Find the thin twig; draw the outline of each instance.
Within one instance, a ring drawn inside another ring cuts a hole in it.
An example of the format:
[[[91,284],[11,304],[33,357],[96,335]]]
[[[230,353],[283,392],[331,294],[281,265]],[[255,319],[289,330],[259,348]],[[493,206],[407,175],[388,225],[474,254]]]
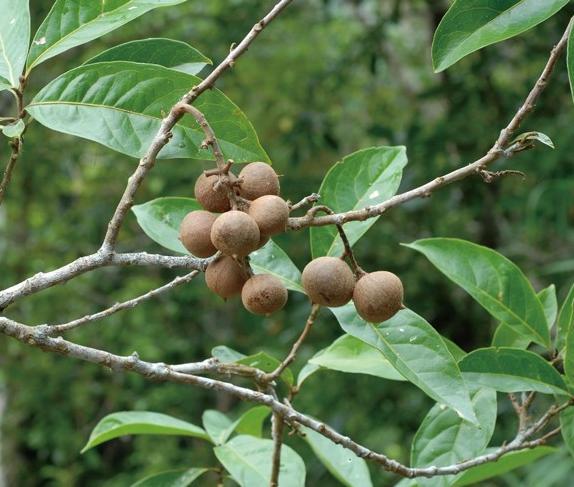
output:
[[[320,200],[320,195],[317,193],[312,193],[312,194],[305,197],[297,203],[295,204],[290,205],[290,212],[293,212],[310,205]]]
[[[279,487],[279,478],[281,462],[281,453],[283,441],[283,436],[284,424],[283,417],[278,413],[274,413],[272,417],[272,432],[273,444],[272,467],[269,486],[272,487]]]
[[[12,139],[10,143],[11,151],[9,159],[6,165],[2,179],[0,183],[0,205],[2,205],[7,189],[8,185],[9,185],[19,157],[20,156],[22,143],[20,137]]]

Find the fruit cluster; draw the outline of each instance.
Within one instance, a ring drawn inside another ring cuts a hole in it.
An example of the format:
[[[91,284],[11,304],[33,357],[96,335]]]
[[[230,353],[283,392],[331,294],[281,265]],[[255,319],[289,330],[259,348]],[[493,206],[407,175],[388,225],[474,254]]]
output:
[[[284,307],[287,300],[287,290],[278,278],[269,274],[252,275],[247,256],[252,252],[263,246],[271,237],[285,230],[290,212],[290,205],[279,196],[280,188],[278,175],[267,163],[254,162],[245,166],[236,178],[228,169],[223,178],[218,174],[202,174],[195,183],[195,197],[204,209],[191,212],[185,216],[180,227],[180,240],[187,250],[197,257],[211,257],[219,250],[222,255],[208,265],[205,274],[206,283],[209,289],[225,299],[240,294],[245,308],[255,314],[268,315]],[[360,316],[368,322],[381,322],[390,318],[402,308],[403,288],[401,281],[396,275],[386,271],[366,273],[359,268],[352,270],[342,258],[330,257],[320,257],[311,261],[302,272],[302,284],[312,302],[319,305],[331,307],[343,306],[352,299]]]

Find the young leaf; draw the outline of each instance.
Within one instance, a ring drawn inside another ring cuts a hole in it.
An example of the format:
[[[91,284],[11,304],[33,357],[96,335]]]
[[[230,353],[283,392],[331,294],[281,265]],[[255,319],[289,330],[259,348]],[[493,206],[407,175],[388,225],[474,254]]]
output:
[[[556,348],[560,351],[565,345],[568,332],[574,321],[574,283],[570,289],[560,309],[557,320],[557,327]]]
[[[549,347],[550,339],[548,327],[542,305],[528,280],[516,265],[494,250],[463,240],[444,238],[431,238],[417,241],[406,246],[422,253],[446,276],[464,289],[491,314],[500,321],[510,326],[519,333],[542,345]]]
[[[491,462],[471,468],[463,473],[454,484],[454,487],[460,487],[476,485],[485,480],[500,476],[517,468],[534,463],[538,459],[558,451],[555,447],[541,446],[530,450],[523,450],[509,453],[504,455],[495,462]],[[496,450],[496,448],[489,448],[486,453]]]
[[[23,120],[19,119],[15,123],[2,127],[2,132],[6,137],[13,138],[18,138],[23,133],[25,128],[25,124]]]
[[[331,345],[315,354],[309,361],[309,363],[328,369],[351,373],[358,373],[370,375],[386,379],[402,381],[407,380],[402,376],[396,370],[380,352],[363,341],[356,338],[350,335],[346,334],[334,341]]]
[[[205,66],[212,64],[212,61],[187,43],[175,40],[163,38],[149,38],[129,42],[113,47],[97,55],[83,64],[90,64],[103,62],[122,61],[126,61],[160,65],[169,68],[186,73],[194,75],[198,74]]]
[[[395,147],[380,146],[361,150],[346,157],[332,167],[325,177],[319,190],[321,204],[328,205],[334,212],[340,212],[363,208],[370,205],[375,205],[384,201],[395,194],[401,181],[403,167],[407,164],[406,148],[401,146]],[[313,258],[325,255],[337,256],[341,254],[343,250],[342,242],[334,225],[333,226],[312,227],[310,231],[311,247]],[[357,242],[378,219],[371,218],[362,222],[350,222],[345,225],[345,230],[351,246]]]
[[[240,434],[244,434],[257,437],[261,437],[263,423],[270,413],[270,409],[265,406],[258,406],[250,409],[240,416],[236,421],[232,421],[224,414],[214,410],[208,410],[204,412],[202,419],[204,427],[211,438],[216,445],[225,444],[233,432],[236,431]]]
[[[569,452],[574,457],[574,407],[570,407],[560,412],[560,418],[561,434],[567,447]]]
[[[476,424],[477,420],[471,403],[470,396],[460,371],[452,355],[436,330],[421,317],[412,311],[407,309],[401,311],[392,318],[379,325],[367,323],[359,317],[353,304],[349,302],[346,306],[331,309],[344,331],[378,349],[398,372],[436,401],[445,404],[456,411],[458,415],[471,422]]]
[[[139,435],[143,434],[158,435],[176,435],[197,437],[205,440],[209,440],[207,433],[201,428],[192,424],[167,415],[152,412],[136,411],[114,413],[106,416],[98,423],[90,435],[88,442],[81,451],[82,453],[104,442],[126,435]]]
[[[142,157],[159,129],[165,115],[181,96],[201,81],[197,77],[160,66],[122,61],[84,65],[67,72],[51,82],[38,93],[27,108],[28,112],[42,124],[54,130],[92,140],[121,153],[136,157]],[[240,109],[219,90],[213,89],[203,94],[194,104],[203,113],[217,135],[225,157],[239,163],[257,160],[268,161],[268,156],[260,145],[252,125]],[[213,159],[213,154],[209,150],[200,148],[205,135],[192,116],[185,116],[173,129],[173,138],[159,153],[158,158],[182,158]]]
[[[516,36],[537,25],[552,16],[567,4],[569,0],[546,0],[542,3],[538,0],[456,0],[442,19],[435,33],[432,46],[432,58],[435,72],[440,72],[452,65],[465,56],[484,47]]]
[[[478,386],[490,387],[501,392],[509,392],[536,391],[547,394],[553,394],[568,395],[567,386],[558,372],[538,354],[526,350],[507,348],[486,348],[473,351],[464,357],[459,363],[460,369],[469,383]]]
[[[481,388],[471,393],[472,401],[480,426],[476,426],[464,421],[453,411],[440,404],[436,404],[428,413],[418,430],[413,440],[411,451],[411,465],[418,467],[425,467],[433,465],[444,466],[455,464],[482,454],[486,448],[493,434],[497,415],[497,400],[495,391],[487,388]],[[417,484],[421,487],[447,487],[451,485],[456,477],[452,476],[441,476],[430,479],[418,479]]]
[[[72,48],[89,42],[110,32],[156,8],[174,5],[184,2],[186,0],[116,0],[112,2],[99,2],[92,0],[57,0],[36,33],[28,57],[27,68],[28,72],[37,65],[55,56]]]
[[[215,455],[236,482],[242,487],[269,487],[273,450],[273,441],[240,435],[234,438],[224,445],[214,448]],[[287,445],[282,445],[279,479],[279,485],[283,487],[305,487],[305,466],[300,456]]]
[[[0,0],[0,90],[10,87],[17,88],[20,84],[19,80],[24,68],[30,42],[30,23],[29,0]]]
[[[331,474],[343,485],[350,487],[372,487],[372,483],[369,471],[365,460],[357,456],[349,450],[341,446],[334,443],[320,434],[302,425],[301,429],[304,434],[303,438],[308,443],[315,454]]]
[[[274,242],[271,239],[266,245],[250,254],[250,264],[255,274],[265,273],[274,275],[281,280],[287,289],[303,293],[305,293],[301,285],[301,273],[286,253]]]
[[[192,468],[184,470],[171,470],[148,476],[133,484],[131,487],[187,487],[193,483],[198,478],[210,469],[204,468]]]

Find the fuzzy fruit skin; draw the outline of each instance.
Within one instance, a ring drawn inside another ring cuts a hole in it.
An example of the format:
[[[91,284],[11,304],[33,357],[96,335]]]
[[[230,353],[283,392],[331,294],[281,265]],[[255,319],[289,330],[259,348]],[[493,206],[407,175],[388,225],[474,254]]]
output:
[[[260,237],[259,229],[255,221],[246,213],[236,210],[232,210],[220,215],[213,224],[211,230],[211,240],[216,249],[220,250],[224,254],[229,256],[234,255],[241,257],[247,256],[250,253],[258,248]]]
[[[244,167],[239,174],[239,178],[243,180],[240,185],[240,195],[249,200],[254,200],[265,195],[279,195],[280,190],[279,179],[277,175],[270,165],[262,162],[253,162]]]
[[[366,274],[359,279],[355,287],[353,294],[353,299],[358,313],[366,322],[379,323],[388,320],[393,316],[401,309],[403,300],[404,292],[402,282],[395,274],[385,271],[379,271]]]
[[[355,286],[355,278],[349,266],[342,260],[338,258],[325,256],[314,259],[304,268],[302,275],[302,283],[305,290],[312,302],[323,306],[334,307],[342,306],[349,302],[353,294],[353,290]]]
[[[287,302],[288,296],[287,290],[281,281],[274,276],[267,274],[260,274],[252,277],[246,282],[242,289],[241,296],[244,307],[253,314],[262,315],[268,315],[283,308]]]
[[[207,287],[212,291],[225,299],[240,294],[244,285],[247,280],[247,276],[245,272],[235,260],[231,257],[223,256],[215,261],[211,262],[206,269],[205,276]]]
[[[195,182],[194,193],[195,197],[205,210],[218,213],[222,213],[227,211],[231,208],[227,193],[226,187],[223,185],[219,185],[216,191],[214,188],[219,179],[218,175],[206,176],[202,173]],[[230,172],[230,179],[232,180],[236,179]]]
[[[187,214],[182,221],[180,227],[180,241],[189,252],[195,256],[203,258],[213,256],[217,250],[211,241],[210,234],[211,228],[217,217],[218,216],[203,210],[197,210]]]
[[[258,198],[252,202],[249,208],[249,215],[254,219],[258,226],[261,234],[264,236],[272,236],[284,232],[288,221],[290,210],[286,202],[278,196],[272,195],[265,195]]]

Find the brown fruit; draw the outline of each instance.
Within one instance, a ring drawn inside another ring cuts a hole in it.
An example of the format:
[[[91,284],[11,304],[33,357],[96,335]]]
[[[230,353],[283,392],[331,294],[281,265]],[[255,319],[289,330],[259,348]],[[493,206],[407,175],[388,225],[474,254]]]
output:
[[[231,257],[223,256],[215,261],[211,262],[206,269],[205,276],[206,283],[209,289],[220,296],[225,299],[240,294],[243,286],[247,280],[247,274],[235,260]]]
[[[210,237],[211,227],[218,216],[209,212],[201,210],[197,210],[189,213],[185,216],[180,225],[180,240],[186,249],[195,256],[203,258],[212,256],[217,250],[212,243]]]
[[[358,313],[365,321],[376,323],[386,321],[396,314],[402,308],[403,294],[403,286],[401,281],[395,274],[385,271],[379,271],[366,274],[359,279],[355,287],[353,294],[353,299]]]
[[[258,226],[261,234],[265,236],[271,236],[285,231],[290,212],[289,207],[285,201],[278,196],[272,195],[265,195],[258,198],[252,202],[249,208],[249,215],[254,219]]]
[[[244,307],[253,314],[264,315],[270,314],[283,308],[287,301],[288,295],[287,290],[281,281],[274,276],[267,274],[260,274],[252,277],[246,282],[242,289],[241,296]]]
[[[265,195],[279,195],[280,190],[279,179],[277,175],[270,165],[262,162],[254,162],[245,166],[240,172],[239,177],[242,181],[240,185],[240,195],[249,200],[254,200]]]
[[[355,278],[349,266],[342,260],[338,258],[325,256],[314,259],[304,268],[302,275],[302,283],[305,290],[312,302],[323,306],[336,307],[342,306],[348,302],[352,297],[355,284]]]
[[[228,211],[231,208],[227,193],[227,190],[224,184],[217,185],[220,177],[216,175],[206,176],[205,174],[201,174],[196,181],[194,191],[195,197],[204,209],[208,211],[220,213]],[[232,181],[238,179],[230,172],[229,176]]]
[[[247,255],[258,248],[260,237],[259,229],[253,218],[246,213],[237,210],[233,210],[222,214],[214,222],[211,229],[211,240],[216,249],[220,250],[224,254],[229,256],[234,255],[242,257]]]

